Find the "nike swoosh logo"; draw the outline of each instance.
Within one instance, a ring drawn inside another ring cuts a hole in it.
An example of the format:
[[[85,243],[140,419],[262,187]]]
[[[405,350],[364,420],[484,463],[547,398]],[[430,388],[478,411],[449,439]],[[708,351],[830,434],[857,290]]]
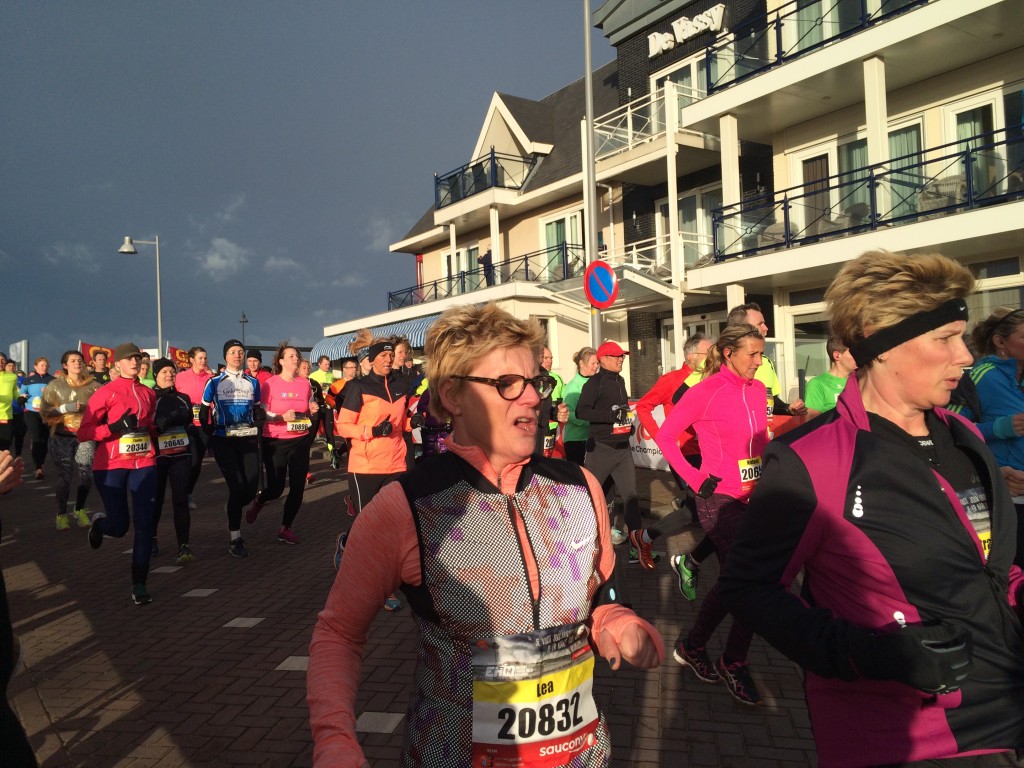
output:
[[[570,542],[570,545],[573,550],[578,550],[585,546],[585,545],[594,539],[588,538],[584,538],[577,541]]]

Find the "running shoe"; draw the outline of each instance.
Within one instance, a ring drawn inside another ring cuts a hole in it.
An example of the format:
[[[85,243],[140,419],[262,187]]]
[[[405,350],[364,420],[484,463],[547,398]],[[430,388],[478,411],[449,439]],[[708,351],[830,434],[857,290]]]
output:
[[[88,528],[91,524],[91,520],[89,516],[89,511],[84,508],[74,510],[73,515],[79,528]]]
[[[748,705],[757,705],[761,703],[762,698],[750,674],[748,662],[738,662],[726,665],[722,657],[716,663],[716,668],[734,698],[741,703]]]
[[[638,556],[638,561],[645,569],[652,570],[655,568],[656,562],[653,557],[651,549],[652,543],[644,541],[643,536],[643,528],[629,532],[628,536],[631,546],[637,550]]]
[[[277,537],[280,542],[293,545],[299,544],[299,538],[291,531],[289,527],[282,526]]]
[[[671,558],[672,569],[676,572],[678,579],[678,585],[681,593],[688,601],[694,601],[696,596],[696,590],[699,580],[699,565],[693,562],[689,555],[682,556],[676,555]]]
[[[137,582],[133,584],[132,593],[132,599],[135,605],[145,605],[152,602],[152,598],[147,589],[145,584]]]
[[[340,567],[341,562],[348,535],[348,532],[343,532],[338,535],[336,543],[336,548],[333,559],[334,569],[337,571]]]
[[[155,557],[159,555],[159,547],[157,537],[153,537],[152,544],[151,553],[151,557]]]
[[[684,641],[680,640],[676,643],[673,653],[673,658],[681,665],[691,668],[698,679],[713,684],[719,682],[721,677],[710,660],[705,648],[689,649]]]
[[[347,496],[346,499],[347,512],[350,517],[355,517],[357,513],[354,503],[351,498],[351,496]]]
[[[390,612],[394,612],[402,607],[402,603],[393,592],[385,601],[384,606],[384,610]]]
[[[628,564],[640,564],[640,558],[638,550],[634,547],[630,546],[629,549]],[[656,552],[651,553],[652,558],[655,563],[660,562],[660,554]]]
[[[195,557],[190,548],[189,544],[185,543],[180,546],[177,554],[176,562],[180,564],[186,564],[194,561]]]
[[[675,497],[672,501],[672,506],[673,510],[677,511],[683,508],[685,501],[683,498]]]
[[[188,506],[190,510],[198,509],[197,508],[197,506],[193,499],[192,495],[190,493],[188,496]]]
[[[88,536],[89,544],[94,550],[99,549],[103,542],[104,535],[99,529],[98,525],[101,520],[106,517],[105,513],[99,511],[93,518],[89,529]]]
[[[68,513],[59,513],[56,517],[56,530],[61,531],[65,531],[70,530],[70,521]],[[91,524],[88,520],[86,524]]]
[[[306,479],[306,483],[309,484],[313,484],[316,480],[316,476],[311,472],[307,472]]]
[[[611,540],[613,545],[617,546],[622,544],[626,542],[628,538],[619,528],[611,527]]]
[[[243,538],[241,537],[231,540],[228,551],[232,556],[239,558],[245,558],[249,556],[249,554],[245,546]]]
[[[332,469],[336,470],[340,468],[341,461],[339,456],[337,452],[333,452],[330,465]]]
[[[264,504],[261,500],[258,493],[243,510],[246,522],[251,525],[255,523],[256,519]]]
[[[34,476],[35,480],[40,481],[44,479],[43,469],[39,468],[35,470]]]

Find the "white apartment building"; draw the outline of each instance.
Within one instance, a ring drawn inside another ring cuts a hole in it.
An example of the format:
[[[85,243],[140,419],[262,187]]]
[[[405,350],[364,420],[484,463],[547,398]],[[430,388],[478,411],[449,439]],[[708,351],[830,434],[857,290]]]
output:
[[[585,216],[594,215],[598,234],[593,255],[615,266],[620,288],[617,304],[602,313],[602,336],[630,348],[628,378],[633,396],[641,395],[661,373],[677,366],[682,339],[696,330],[717,333],[731,305],[759,301],[770,324],[769,348],[791,400],[801,392],[802,381],[824,371],[827,320],[821,296],[842,263],[869,249],[944,253],[972,267],[981,288],[970,304],[974,320],[1001,304],[1024,305],[1024,4],[1019,0],[607,0],[592,17],[616,52],[616,60],[592,73],[596,162],[592,176],[584,157],[584,83],[582,79],[540,100],[495,93],[465,165],[434,179],[434,204],[391,249],[416,259],[416,285],[395,286],[380,314],[328,326],[314,353],[342,357],[356,328],[409,335],[416,346],[437,314],[456,303],[496,301],[518,316],[535,316],[546,325],[559,374],[572,376],[571,354],[590,342],[590,307],[583,293]],[[589,183],[597,185],[597,211],[587,211],[584,191]]]

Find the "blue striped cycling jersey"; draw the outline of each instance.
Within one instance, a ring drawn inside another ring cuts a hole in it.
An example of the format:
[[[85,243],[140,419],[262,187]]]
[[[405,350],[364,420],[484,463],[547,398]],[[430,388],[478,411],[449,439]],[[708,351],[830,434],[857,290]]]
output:
[[[228,428],[254,425],[253,406],[260,401],[260,385],[258,380],[241,371],[237,372],[224,371],[207,382],[203,395],[203,404],[213,407],[212,421],[215,426],[213,434],[219,436],[227,436]]]

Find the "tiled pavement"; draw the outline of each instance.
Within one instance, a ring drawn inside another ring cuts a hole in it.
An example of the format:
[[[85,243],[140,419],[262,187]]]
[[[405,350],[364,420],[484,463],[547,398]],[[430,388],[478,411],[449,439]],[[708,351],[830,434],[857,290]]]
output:
[[[252,556],[243,561],[228,556],[223,503],[226,487],[209,459],[197,492],[191,539],[198,561],[180,568],[175,565],[170,509],[160,524],[162,554],[155,558],[149,584],[155,602],[139,608],[130,601],[130,539],[108,539],[96,553],[87,546],[85,530],[56,533],[52,480],[31,481],[0,501],[4,535],[0,547],[16,634],[22,639],[24,670],[13,679],[9,693],[43,767],[310,766],[312,751],[305,697],[305,665],[311,630],[334,577],[330,564],[336,532],[351,524],[341,505],[347,482],[341,472],[331,471],[322,457],[313,462],[319,480],[309,488],[295,528],[303,543],[292,547],[276,541],[281,502],[266,506],[255,526],[242,528]],[[756,709],[735,703],[723,686],[700,683],[669,658],[658,672],[612,671],[599,662],[595,690],[612,728],[615,766],[800,766],[816,764],[797,668],[755,637],[750,661],[766,702]],[[370,762],[377,767],[397,764],[414,653],[414,627],[407,607],[394,614],[381,613],[371,632],[359,697],[361,740]],[[637,610],[656,624],[670,647],[680,628],[692,624],[696,606],[681,599],[665,559],[654,573],[627,566],[628,584]],[[640,487],[657,517],[670,507],[667,475],[639,469]],[[684,550],[694,544],[695,529],[689,528],[655,546],[663,552]],[[715,563],[706,564],[699,596],[714,582]],[[712,641],[712,651],[722,648],[723,630]],[[89,504],[100,508],[94,491]]]

